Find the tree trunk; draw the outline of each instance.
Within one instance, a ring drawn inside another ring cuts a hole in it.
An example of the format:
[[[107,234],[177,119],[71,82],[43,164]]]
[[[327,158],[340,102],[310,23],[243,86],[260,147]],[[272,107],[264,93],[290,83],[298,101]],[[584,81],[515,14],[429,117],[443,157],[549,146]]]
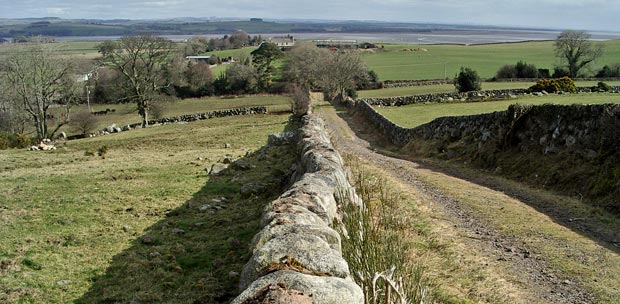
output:
[[[145,108],[144,110],[143,108],[141,115],[142,113],[142,125],[143,129],[144,127],[148,127],[148,113]]]

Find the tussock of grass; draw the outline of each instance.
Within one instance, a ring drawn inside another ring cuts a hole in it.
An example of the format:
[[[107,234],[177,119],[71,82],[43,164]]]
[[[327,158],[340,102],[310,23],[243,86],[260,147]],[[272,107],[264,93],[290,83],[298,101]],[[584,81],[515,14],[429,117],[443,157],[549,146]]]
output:
[[[343,252],[357,283],[364,287],[367,303],[400,303],[396,291],[391,293],[390,300],[386,302],[386,281],[379,280],[373,292],[372,286],[376,273],[391,274],[389,281],[400,284],[409,303],[510,303],[524,298],[501,274],[505,271],[495,261],[491,262],[486,257],[477,255],[469,246],[462,243],[454,228],[446,227],[439,214],[433,213],[425,207],[421,209],[415,201],[421,199],[404,190],[397,184],[378,169],[357,158],[345,155],[346,163],[351,169],[354,182],[359,195],[366,203],[367,208],[361,211],[352,207],[345,207],[343,221],[347,235],[354,237],[343,237]]]
[[[425,273],[426,269],[419,261],[413,262],[407,258],[413,244],[406,238],[410,222],[404,214],[400,205],[402,198],[398,193],[389,191],[384,179],[378,177],[361,168],[360,164],[353,157],[346,157],[348,165],[352,167],[355,187],[364,204],[361,208],[346,199],[342,202],[343,208],[342,232],[343,238],[343,255],[348,262],[355,281],[363,288],[366,304],[393,303],[430,303],[433,299],[434,284]]]

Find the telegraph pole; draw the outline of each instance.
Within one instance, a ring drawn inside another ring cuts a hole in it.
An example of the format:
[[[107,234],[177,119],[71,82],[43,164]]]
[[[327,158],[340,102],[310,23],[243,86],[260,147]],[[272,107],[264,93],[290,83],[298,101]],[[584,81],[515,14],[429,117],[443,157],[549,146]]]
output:
[[[89,87],[90,86],[86,85],[87,101],[88,108],[90,113],[92,113],[92,110],[90,104],[90,97],[89,99],[90,92]]]

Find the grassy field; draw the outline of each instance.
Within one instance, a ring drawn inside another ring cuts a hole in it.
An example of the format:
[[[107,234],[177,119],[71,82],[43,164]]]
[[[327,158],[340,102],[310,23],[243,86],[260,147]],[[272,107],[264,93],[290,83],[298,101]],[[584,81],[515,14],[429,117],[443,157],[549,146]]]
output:
[[[288,115],[262,115],[207,120],[185,124],[175,124],[68,142],[52,152],[29,152],[20,149],[0,151],[0,253],[0,303],[227,303],[236,293],[238,274],[248,258],[247,245],[258,229],[260,215],[265,204],[278,194],[280,182],[292,163],[292,153],[285,147],[271,148],[260,161],[255,151],[266,143],[267,134],[284,131],[288,126]],[[256,167],[247,171],[227,170],[222,176],[208,176],[204,169],[228,156],[243,159]],[[268,184],[267,194],[242,198],[239,193],[240,186],[251,181]],[[108,150],[104,157],[90,156],[85,151],[95,151],[105,146]],[[212,200],[225,197],[223,201]]]
[[[252,95],[233,98],[213,97],[205,98],[187,99],[163,103],[163,117],[177,116],[185,114],[200,113],[215,110],[254,106],[267,106],[269,111],[274,112],[286,111],[290,109],[290,100],[287,96],[265,95]],[[91,106],[93,111],[101,111],[107,109],[114,109],[115,113],[111,113],[101,116],[97,116],[97,128],[102,129],[112,124],[123,125],[142,122],[134,104],[93,104]],[[86,105],[82,105],[72,108],[72,113],[77,113],[88,110]],[[73,131],[70,126],[65,126],[61,130],[71,133]],[[59,116],[59,109],[51,113]]]
[[[518,60],[523,60],[540,68],[547,68],[552,70],[555,64],[560,64],[554,55],[553,42],[533,42],[498,44],[465,46],[459,45],[423,45],[385,44],[385,49],[374,52],[365,52],[362,56],[368,67],[378,73],[380,80],[436,79],[453,78],[462,66],[468,66],[477,71],[482,78],[492,78],[499,68],[506,64],[515,64]],[[603,57],[595,62],[591,68],[594,72],[606,64],[620,63],[620,40],[604,41],[605,49]]]
[[[450,116],[458,116],[471,115],[506,110],[509,105],[517,103],[524,104],[540,104],[549,103],[569,105],[572,104],[591,104],[614,103],[620,103],[620,95],[614,94],[593,93],[583,94],[559,95],[548,95],[541,97],[532,96],[520,97],[516,99],[498,101],[478,102],[465,103],[461,102],[457,103],[444,103],[422,104],[410,105],[398,107],[378,107],[377,111],[395,123],[401,126],[411,128],[427,123],[439,117]]]
[[[358,91],[358,97],[363,98],[392,97],[416,95],[438,93],[455,92],[455,87],[451,84],[445,84],[441,85],[414,86],[391,88],[387,88],[376,90],[370,90]],[[482,82],[482,90],[509,89],[516,89],[527,88],[533,85],[533,82]],[[574,83],[578,86],[594,86],[598,83],[595,81],[578,81]],[[606,83],[612,86],[620,86],[620,82],[617,81],[607,82]]]

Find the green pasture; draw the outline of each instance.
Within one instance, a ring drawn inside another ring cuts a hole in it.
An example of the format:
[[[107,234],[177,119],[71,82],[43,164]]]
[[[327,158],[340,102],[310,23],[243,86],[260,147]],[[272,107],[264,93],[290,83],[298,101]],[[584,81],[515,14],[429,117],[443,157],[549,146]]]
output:
[[[270,95],[249,95],[247,96],[215,97],[195,98],[164,102],[161,103],[163,110],[162,117],[169,117],[187,114],[202,113],[209,111],[254,106],[267,106],[269,112],[278,112],[290,110],[290,98],[286,96]],[[115,111],[106,115],[96,116],[98,129],[102,129],[114,123],[119,126],[141,122],[141,119],[137,112],[136,106],[132,103],[125,104],[91,104],[92,112],[102,111],[108,109],[114,109]],[[78,113],[84,111],[89,111],[87,105],[79,105],[71,109],[71,113]],[[56,116],[60,117],[60,113],[65,109],[55,109],[50,112]],[[69,133],[73,133],[70,126],[65,126],[62,130]]]
[[[455,87],[451,84],[444,84],[440,85],[413,86],[392,88],[387,88],[375,90],[366,90],[357,92],[360,98],[394,97],[438,93],[455,92]],[[482,90],[516,89],[528,88],[534,84],[534,82],[482,82]],[[597,81],[575,81],[576,86],[596,86]],[[620,81],[611,81],[606,83],[612,86],[620,86]]]
[[[553,41],[536,42],[510,43],[479,45],[420,45],[398,44],[384,44],[385,49],[378,49],[374,52],[364,52],[362,57],[368,67],[378,73],[380,80],[412,80],[453,78],[462,66],[470,67],[477,71],[482,78],[492,78],[500,67],[507,64],[514,64],[521,59],[540,68],[546,68],[552,71],[554,66],[561,62],[554,56]],[[620,40],[604,41],[605,50],[603,57],[593,63],[589,70],[594,72],[606,64],[620,63]]]
[[[436,118],[448,116],[462,116],[479,114],[505,110],[512,104],[518,103],[523,104],[543,104],[547,103],[567,105],[576,104],[589,104],[620,103],[620,95],[608,93],[582,93],[580,94],[558,95],[548,95],[540,97],[534,96],[526,96],[508,100],[496,101],[474,102],[437,103],[427,104],[419,104],[396,107],[376,107],[377,111],[395,123],[403,127],[412,128],[430,122]]]
[[[260,216],[266,203],[278,196],[281,179],[292,164],[294,153],[285,147],[272,147],[260,159],[256,151],[266,143],[268,134],[290,129],[288,115],[255,115],[251,116],[218,118],[183,124],[173,124],[60,143],[56,151],[34,152],[18,149],[0,151],[0,263],[0,303],[228,303],[237,293],[238,275],[249,258],[248,248],[250,240],[259,229]],[[226,157],[241,158],[255,167],[246,171],[230,169],[218,176],[208,175],[205,170]],[[267,193],[242,197],[239,192],[241,186],[247,183],[264,183],[268,188]],[[101,156],[97,155],[104,147],[108,151]]]

